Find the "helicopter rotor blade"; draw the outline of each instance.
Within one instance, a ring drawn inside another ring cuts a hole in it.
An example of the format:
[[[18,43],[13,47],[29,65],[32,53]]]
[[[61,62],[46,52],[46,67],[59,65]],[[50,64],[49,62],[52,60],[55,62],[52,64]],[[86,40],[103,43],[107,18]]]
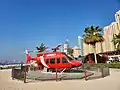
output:
[[[32,52],[37,52],[39,50],[25,50],[24,54],[25,53],[28,54]]]
[[[55,47],[50,50],[54,50],[52,51],[55,52],[60,49],[58,48],[63,45],[61,43],[59,44]]]

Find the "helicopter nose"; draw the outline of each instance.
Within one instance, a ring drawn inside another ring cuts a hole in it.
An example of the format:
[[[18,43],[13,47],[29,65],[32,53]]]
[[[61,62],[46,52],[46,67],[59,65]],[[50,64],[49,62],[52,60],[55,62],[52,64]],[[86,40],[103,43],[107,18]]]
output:
[[[82,63],[78,61],[74,60],[71,61],[74,66],[78,67],[82,65]]]
[[[80,62],[76,62],[76,66],[78,67],[82,65],[82,63]]]

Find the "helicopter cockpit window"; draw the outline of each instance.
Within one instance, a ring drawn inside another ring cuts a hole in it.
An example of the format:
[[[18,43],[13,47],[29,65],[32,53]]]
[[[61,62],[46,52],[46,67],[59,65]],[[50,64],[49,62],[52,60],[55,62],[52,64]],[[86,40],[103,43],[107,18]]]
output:
[[[57,58],[57,63],[60,63],[60,58]]]
[[[50,64],[55,64],[55,58],[51,58],[50,60]]]
[[[62,57],[62,63],[68,63],[67,59],[64,57]]]
[[[69,60],[70,61],[74,59],[72,57],[65,54],[64,54]]]
[[[73,60],[73,58],[69,56],[66,57],[70,60],[69,61]]]

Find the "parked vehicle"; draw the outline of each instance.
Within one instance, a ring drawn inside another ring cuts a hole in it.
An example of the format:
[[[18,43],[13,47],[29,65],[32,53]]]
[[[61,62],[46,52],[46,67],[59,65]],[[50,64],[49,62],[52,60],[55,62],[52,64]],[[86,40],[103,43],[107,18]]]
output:
[[[109,54],[107,63],[118,62],[120,61],[120,55],[110,55]]]
[[[85,63],[94,63],[95,62],[94,53],[89,53],[91,54],[86,55],[83,61]],[[106,63],[107,60],[108,62],[108,57],[105,55],[96,54],[98,64],[99,63]]]

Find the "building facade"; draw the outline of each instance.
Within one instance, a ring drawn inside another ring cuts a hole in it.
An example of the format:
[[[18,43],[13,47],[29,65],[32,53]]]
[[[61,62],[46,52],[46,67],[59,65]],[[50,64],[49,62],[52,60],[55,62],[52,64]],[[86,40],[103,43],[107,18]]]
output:
[[[114,32],[115,31],[113,27],[114,25],[115,27],[115,23],[114,22],[112,23],[108,26],[107,26],[103,29],[104,31],[104,37],[105,41],[103,42],[105,42],[105,46],[102,47],[106,47],[105,48],[104,52],[110,51],[114,51],[114,45],[112,41],[113,40]]]
[[[115,15],[115,21],[116,19],[118,29],[120,30],[120,10],[116,12]]]
[[[103,48],[103,43],[99,42],[97,44],[96,42],[96,46],[95,50],[96,48],[96,53],[98,53],[102,52]],[[93,52],[94,54],[94,51]]]
[[[84,43],[83,41],[83,55],[87,55],[89,52],[89,45]]]
[[[73,49],[73,56],[77,58],[80,54],[80,50],[79,47],[75,46]]]
[[[105,38],[104,42],[100,43],[96,43],[96,53],[101,53],[102,51],[105,52],[110,51],[114,51],[115,49],[115,47],[112,41],[114,37],[115,34],[119,34],[120,32],[120,10],[116,12],[115,15],[115,19],[116,21],[111,23],[110,25],[104,27],[103,29],[104,35],[103,33],[104,40]],[[84,45],[83,49],[84,55],[87,55],[89,53],[93,53],[94,51],[92,46],[90,45],[86,45],[88,44],[83,43],[83,47]]]
[[[112,41],[114,37],[115,34],[119,34],[120,32],[120,10],[116,12],[115,15],[115,19],[116,21],[111,23],[110,25],[104,27],[103,29],[104,35],[103,33],[104,40],[105,38],[104,42],[100,43],[96,43],[96,53],[101,53],[102,51],[105,52],[110,51],[114,51],[115,49],[115,47]],[[89,53],[93,53],[94,51],[93,47],[90,45],[88,45],[83,42],[83,49],[84,55],[87,55]]]

